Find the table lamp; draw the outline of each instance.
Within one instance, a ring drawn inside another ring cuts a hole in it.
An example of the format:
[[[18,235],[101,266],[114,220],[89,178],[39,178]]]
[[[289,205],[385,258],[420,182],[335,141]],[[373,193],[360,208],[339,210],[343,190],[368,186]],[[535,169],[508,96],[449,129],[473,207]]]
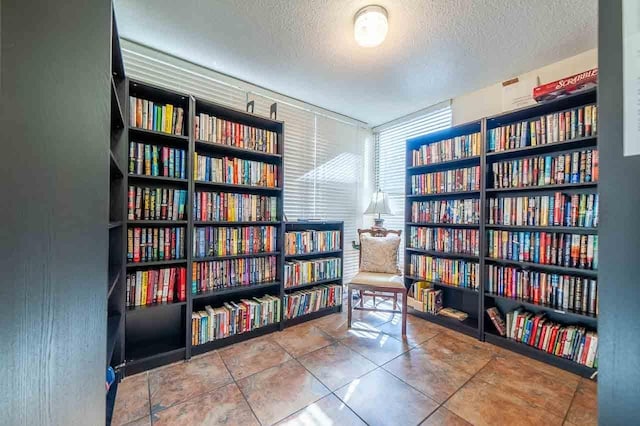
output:
[[[387,194],[378,189],[377,191],[373,193],[371,201],[369,205],[364,214],[377,214],[378,218],[374,218],[374,227],[379,228],[383,228],[384,219],[380,218],[382,214],[393,214],[389,205],[389,198]]]

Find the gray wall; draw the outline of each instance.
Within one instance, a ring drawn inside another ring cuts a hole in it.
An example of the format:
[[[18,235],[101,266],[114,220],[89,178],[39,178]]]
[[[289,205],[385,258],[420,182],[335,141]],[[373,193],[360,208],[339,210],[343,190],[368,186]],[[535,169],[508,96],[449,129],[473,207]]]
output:
[[[638,394],[640,387],[640,156],[623,157],[622,119],[622,73],[621,0],[599,0],[599,142],[601,173],[601,181],[599,186],[601,223],[599,233],[600,255],[599,282],[599,334],[600,338],[598,398],[599,406],[599,423],[603,425],[638,424],[640,417],[640,406]]]
[[[1,4],[1,75],[0,135],[2,148],[0,226],[0,425],[98,425],[105,422],[106,308],[107,258],[110,37],[111,3],[107,0],[69,0],[61,2],[46,0],[4,0]]]

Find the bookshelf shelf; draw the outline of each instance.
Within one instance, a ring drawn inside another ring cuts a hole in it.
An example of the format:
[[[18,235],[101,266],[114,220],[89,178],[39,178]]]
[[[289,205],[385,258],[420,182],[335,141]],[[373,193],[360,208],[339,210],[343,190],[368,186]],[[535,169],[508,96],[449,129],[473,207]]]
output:
[[[278,256],[281,252],[262,252],[258,253],[244,254],[221,256],[194,257],[192,259],[193,262],[201,262],[212,261],[233,259],[250,258],[264,257],[273,256]]]
[[[160,266],[171,265],[176,265],[183,264],[187,263],[187,259],[176,259],[172,260],[167,260],[153,261],[145,262],[131,263],[127,263],[127,268],[136,268],[140,267],[140,268]]]
[[[413,174],[416,173],[422,173],[434,171],[444,170],[454,168],[459,168],[468,167],[476,165],[480,163],[481,156],[473,156],[464,158],[447,161],[436,163],[424,165],[415,166],[411,166],[407,167],[407,173]]]
[[[536,186],[532,186],[517,188],[488,188],[486,191],[487,194],[497,193],[514,192],[522,192],[545,191],[549,191],[564,190],[575,189],[592,188],[597,187],[597,182],[589,182],[587,183],[557,184],[553,185]]]
[[[564,233],[585,234],[597,234],[599,229],[592,227],[577,227],[555,226],[530,226],[508,225],[500,225],[488,224],[484,226],[487,229],[510,230],[525,230],[545,232],[560,232]]]
[[[124,175],[124,173],[112,150],[109,151],[110,157],[110,171],[111,175],[117,178],[122,178]]]
[[[121,314],[115,314],[107,318],[107,349],[106,347],[107,354],[107,365],[111,364],[112,359],[117,341],[119,336],[121,321]]]
[[[139,175],[133,174],[129,174],[128,177],[129,179],[140,180],[146,180],[158,182],[175,183],[188,183],[188,179],[175,178],[171,177],[157,176]]]
[[[475,294],[479,294],[478,290],[473,288],[466,287],[462,287],[437,281],[431,280],[426,279],[415,276],[406,276],[403,278],[413,281],[425,281],[439,287],[448,288],[459,291]]]
[[[544,304],[538,304],[521,299],[507,297],[485,292],[485,296],[491,298],[505,301],[517,305],[521,305],[530,308],[530,310],[539,311],[546,311],[565,316],[568,319],[580,321],[593,321],[597,319],[597,316],[567,309],[560,309]]]
[[[587,244],[597,245],[598,228],[593,227],[500,225],[489,223],[489,203],[496,199],[511,197],[530,197],[558,192],[571,196],[597,193],[598,182],[589,182],[532,186],[520,188],[493,188],[494,164],[543,155],[560,155],[597,149],[599,136],[591,135],[558,142],[493,152],[487,152],[490,140],[494,141],[494,129],[504,126],[510,126],[501,135],[513,135],[519,143],[520,129],[532,129],[530,122],[543,118],[552,122],[552,127],[546,126],[547,136],[557,127],[559,139],[560,128],[553,123],[568,123],[561,119],[554,119],[548,115],[596,104],[597,98],[596,89],[485,118],[480,120],[410,139],[406,141],[405,220],[405,236],[412,227],[479,229],[480,256],[459,255],[409,248],[410,241],[405,241],[405,284],[409,286],[416,281],[427,281],[411,275],[411,256],[420,254],[440,258],[458,258],[479,263],[478,290],[434,282],[433,287],[442,290],[443,306],[455,308],[470,315],[463,324],[455,320],[410,309],[410,313],[447,327],[513,351],[587,377],[591,376],[596,370],[499,336],[485,310],[495,307],[503,315],[519,306],[531,312],[541,313],[562,326],[583,325],[589,330],[597,330],[597,316],[577,311],[556,309],[551,306],[497,295],[486,291],[489,280],[489,266],[510,266],[520,270],[554,274],[587,280],[591,292],[599,271],[488,257],[488,233],[497,230],[578,234],[582,245],[587,237]],[[479,224],[454,224],[413,222],[412,217],[412,202],[458,199],[463,197],[479,199]],[[412,194],[412,177],[419,173],[456,169],[476,165],[480,167],[480,191],[471,191],[422,195]],[[480,157],[414,167],[412,150],[447,139],[477,132],[481,134],[482,145]],[[563,117],[583,118],[584,128],[574,124],[576,133],[590,135],[587,129],[588,113],[584,109],[581,113],[571,112]],[[590,174],[595,173],[595,163],[589,163],[592,156],[578,160],[578,167],[594,167]],[[571,166],[577,161],[571,158]],[[531,139],[526,137],[526,145]]]
[[[134,374],[184,359],[185,357],[185,345],[176,338],[156,342],[152,341],[142,341],[129,343],[128,352],[129,356],[126,361],[126,369],[128,375]]]
[[[460,253],[451,253],[433,250],[428,250],[410,247],[406,247],[406,251],[411,252],[419,253],[431,256],[445,258],[459,259],[463,259],[473,261],[479,261],[479,256],[472,255]]]
[[[200,293],[192,294],[192,300],[212,297],[216,297],[232,295],[240,295],[244,293],[252,292],[256,290],[260,290],[282,285],[280,281],[273,281],[271,282],[267,282],[245,286],[237,286],[228,288],[218,289]]]
[[[282,159],[282,155],[275,153],[268,153],[260,151],[244,148],[218,143],[199,140],[195,140],[195,147],[197,151],[214,152],[236,156],[243,158],[256,159],[265,161],[280,160]]]
[[[189,136],[179,135],[158,131],[139,128],[133,126],[129,126],[129,131],[134,135],[151,138],[156,141],[162,143],[162,141],[171,141],[175,142],[177,141],[185,143],[185,144],[189,142]]]
[[[409,307],[407,311],[413,315],[427,320],[470,336],[478,338],[478,319],[470,316],[465,320],[461,321],[440,315],[436,315],[419,311]]]
[[[423,222],[406,222],[407,226],[430,227],[456,228],[478,229],[481,226],[478,224],[449,224],[445,223]]]
[[[226,191],[243,190],[247,192],[253,191],[260,192],[282,192],[282,187],[274,187],[260,186],[248,185],[234,184],[220,183],[204,181],[195,181],[194,184],[200,186],[216,188],[219,188]]]
[[[188,220],[128,220],[127,223],[128,226],[183,226],[188,225]]]
[[[553,273],[578,275],[596,278],[597,274],[597,270],[591,270],[544,264],[512,260],[492,258],[487,256],[485,259],[488,262],[507,265],[519,266],[524,269],[532,269],[544,271],[548,271]]]
[[[585,148],[594,147],[597,145],[597,136],[590,136],[588,137],[576,138],[570,140],[520,148],[495,152],[488,152],[486,155],[487,159],[494,162],[524,156],[542,154],[565,150],[573,150]]]
[[[480,195],[480,191],[457,191],[455,192],[450,192],[435,194],[412,194],[406,195],[407,200],[408,199],[435,198],[441,198],[445,199],[450,198],[457,198],[469,196]]]
[[[122,226],[122,221],[110,221],[108,225],[108,229],[113,229],[118,228]]]
[[[239,334],[216,340],[199,345],[192,346],[192,355],[198,355],[236,343],[237,343],[261,336],[277,331],[281,324],[279,323],[270,324],[253,330],[249,332]]]
[[[341,312],[342,305],[330,306],[332,307],[323,308],[317,311],[293,318],[284,320],[284,326],[289,327],[305,322],[313,320],[328,315],[335,313]]]
[[[111,80],[111,105],[112,129],[121,129],[125,127],[125,123],[124,116],[120,101],[119,99],[115,81],[112,75]]]
[[[119,282],[122,271],[121,268],[118,268],[113,270],[112,274],[109,278],[109,281],[107,297],[110,298]]]
[[[285,292],[299,290],[309,288],[323,284],[334,283],[342,281],[342,277],[338,278],[337,278],[318,280],[310,283],[302,284],[297,286],[291,287],[286,287],[284,288]]]
[[[174,308],[186,305],[186,301],[181,301],[183,302],[177,301],[179,302],[163,303],[156,303],[139,306],[131,306],[126,308],[128,313],[139,312],[143,312],[143,311],[147,312],[152,310],[156,311],[160,309]]]
[[[291,254],[285,255],[286,260],[287,259],[308,259],[318,257],[337,255],[341,254],[343,250],[331,250],[333,251],[328,251],[316,252],[300,254]]]
[[[274,221],[219,221],[194,221],[193,224],[195,226],[221,226],[219,227],[237,226],[280,226],[282,222]]]
[[[490,343],[537,360],[560,368],[586,378],[591,378],[596,370],[567,359],[556,356],[536,348],[498,335],[491,332],[485,332],[484,335],[486,342]]]
[[[289,262],[297,260],[311,260],[324,257],[338,257],[340,261],[339,277],[344,277],[344,221],[330,221],[302,220],[300,221],[285,222],[283,232],[283,241],[287,232],[324,231],[338,231],[340,236],[339,241],[339,245],[340,249],[284,256],[285,262]],[[338,312],[342,312],[342,305],[327,307],[318,310],[301,316],[285,320],[286,313],[285,297],[289,297],[297,291],[323,285],[340,284],[342,283],[343,278],[337,278],[318,280],[312,282],[285,288],[284,270],[285,268],[283,263],[283,285],[281,291],[281,296],[283,299],[283,305],[282,328],[288,327]]]

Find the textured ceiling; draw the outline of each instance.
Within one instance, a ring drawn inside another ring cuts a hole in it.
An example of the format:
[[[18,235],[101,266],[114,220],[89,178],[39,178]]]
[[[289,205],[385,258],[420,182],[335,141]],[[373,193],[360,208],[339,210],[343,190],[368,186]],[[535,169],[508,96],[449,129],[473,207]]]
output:
[[[597,19],[597,0],[251,0],[115,0],[120,36],[281,93],[376,125],[425,107],[596,47]],[[377,48],[360,48],[353,39],[353,16],[358,9],[368,4],[380,4],[389,11],[389,31],[386,41]]]

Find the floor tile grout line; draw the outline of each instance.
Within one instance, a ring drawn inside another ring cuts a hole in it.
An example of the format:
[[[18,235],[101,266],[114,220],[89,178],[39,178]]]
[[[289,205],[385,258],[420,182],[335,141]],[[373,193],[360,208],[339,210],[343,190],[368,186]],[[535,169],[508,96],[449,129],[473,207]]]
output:
[[[235,378],[221,355],[218,352],[218,355],[220,358],[223,364],[230,376],[233,382],[238,389],[241,395],[254,416],[259,424],[263,426],[263,424],[260,419],[255,412],[253,408],[249,402],[241,387],[238,384]],[[246,377],[251,377],[252,376],[248,376]]]
[[[148,371],[145,372],[146,377],[147,387],[147,394],[149,406],[149,421],[152,426],[154,422],[153,418],[153,414],[151,398],[150,381],[150,375]]]
[[[447,409],[444,405],[457,393],[472,380],[490,363],[496,358],[492,357],[466,381],[446,398],[436,409],[425,418],[419,424],[425,421],[439,409],[443,407]],[[470,421],[454,412],[452,413],[470,423]]]
[[[564,425],[567,420],[568,415],[571,410],[571,409],[579,388],[581,384],[582,379],[581,377],[578,381],[576,388],[574,390],[572,397],[565,414],[563,420],[562,424]]]

